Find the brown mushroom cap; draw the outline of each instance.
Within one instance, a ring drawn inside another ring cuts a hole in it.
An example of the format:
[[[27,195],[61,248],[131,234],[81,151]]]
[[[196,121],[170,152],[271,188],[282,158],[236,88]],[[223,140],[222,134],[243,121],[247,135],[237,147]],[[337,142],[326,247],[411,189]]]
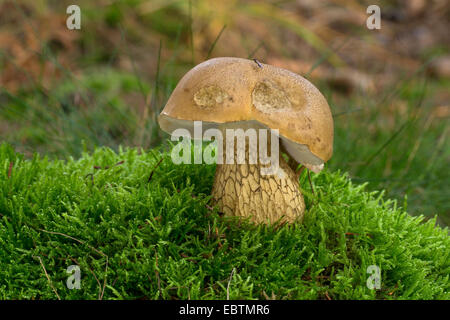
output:
[[[209,129],[228,122],[246,121],[254,123],[256,127],[264,127],[279,130],[280,137],[285,150],[298,162],[308,167],[318,168],[332,156],[333,146],[333,121],[330,109],[325,99],[316,87],[303,77],[284,69],[240,58],[223,57],[208,60],[191,69],[180,81],[174,90],[158,119],[161,128],[169,133],[178,128],[184,128],[193,133],[193,121],[203,121],[203,129]]]

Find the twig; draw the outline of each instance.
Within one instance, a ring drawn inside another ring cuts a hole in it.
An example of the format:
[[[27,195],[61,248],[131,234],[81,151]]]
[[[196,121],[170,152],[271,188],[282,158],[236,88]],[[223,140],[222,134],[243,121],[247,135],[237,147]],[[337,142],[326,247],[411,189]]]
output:
[[[105,290],[107,277],[108,265],[109,258],[106,254],[90,245],[85,243],[85,241],[80,240],[69,235],[63,233],[57,232],[48,231],[43,229],[38,229],[36,230],[55,235],[59,235],[68,238],[77,242],[81,244],[86,245],[92,250],[105,257],[106,261],[105,272],[104,282],[101,295],[100,300],[104,297],[103,296]]]
[[[284,220],[280,220],[273,226],[275,226],[274,229],[277,230],[278,230],[287,224],[287,221],[286,220],[282,221]]]
[[[122,164],[126,161],[123,160],[118,162],[112,166],[111,167],[114,167]],[[101,169],[103,168],[100,166],[93,166],[94,169]],[[102,169],[105,169],[105,170],[111,168],[109,167],[111,166],[106,166]]]
[[[11,178],[12,170],[13,166],[13,162],[10,162],[8,172],[8,178]]]
[[[49,231],[42,229],[37,229],[40,231],[51,234],[55,235],[59,235],[73,240],[82,244],[85,244],[85,242],[83,241],[66,234],[58,232]],[[95,248],[89,245],[87,245],[88,247],[101,255],[105,257],[107,257],[107,255]]]
[[[304,166],[301,166],[300,169],[299,168],[297,172],[295,172],[296,176],[296,181],[298,181],[301,174],[305,168]]]
[[[97,282],[99,286],[99,291],[98,298],[100,301],[100,298],[102,290],[102,286],[100,282],[91,268],[88,265],[88,269],[94,277]],[[79,266],[80,266],[80,263],[74,258],[70,256],[69,257],[70,259]]]
[[[229,300],[229,289],[232,278],[235,271],[235,268],[233,268],[231,273],[230,276],[227,286],[227,300]]]
[[[109,262],[108,256],[106,256],[106,260],[105,273],[104,281],[102,291],[100,298],[100,300],[102,300],[104,293],[106,285],[107,276],[108,266],[108,260]]]
[[[156,264],[155,273],[157,280],[157,284],[159,292],[160,297],[162,298],[161,282],[160,279],[159,271],[157,270],[158,268],[158,255],[156,250],[154,247],[155,253],[155,257],[156,261],[155,264]]]
[[[265,291],[264,289],[262,292],[262,293],[266,300],[276,300],[276,296],[272,290],[271,294],[271,297],[269,297]]]
[[[62,300],[61,299],[52,283],[52,282],[47,272],[42,260],[40,256],[33,256],[34,258],[38,258],[41,265],[49,283],[50,287],[52,288],[58,299],[58,300]]]
[[[311,179],[310,175],[310,171],[308,168],[307,173],[309,182],[311,187],[312,193],[315,197],[315,193],[313,185]]]
[[[164,159],[164,157],[162,157],[156,165],[151,172],[149,177],[147,181],[148,184],[151,180],[153,176],[154,172],[158,167]]]
[[[208,210],[212,212],[214,211],[214,207],[211,206],[207,204],[205,204],[205,206]],[[223,216],[224,214],[223,212],[219,211],[217,212],[219,216]],[[191,193],[191,197],[194,199],[197,199],[197,196],[196,196],[192,194]],[[178,189],[177,192],[180,192]]]

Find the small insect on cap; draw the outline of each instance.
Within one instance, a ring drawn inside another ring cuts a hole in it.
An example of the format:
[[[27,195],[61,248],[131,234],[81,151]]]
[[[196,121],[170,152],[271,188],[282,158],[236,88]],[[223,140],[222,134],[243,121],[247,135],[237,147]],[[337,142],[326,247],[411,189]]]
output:
[[[178,128],[184,128],[193,133],[193,121],[203,121],[203,128],[214,128],[225,123],[242,121],[255,123],[260,126],[278,130],[282,144],[291,157],[300,163],[315,171],[320,171],[323,167],[323,163],[331,158],[333,150],[333,121],[330,109],[325,99],[316,87],[303,77],[287,70],[247,59],[227,57],[209,59],[191,69],[180,81],[174,90],[158,119],[161,128],[169,133]]]

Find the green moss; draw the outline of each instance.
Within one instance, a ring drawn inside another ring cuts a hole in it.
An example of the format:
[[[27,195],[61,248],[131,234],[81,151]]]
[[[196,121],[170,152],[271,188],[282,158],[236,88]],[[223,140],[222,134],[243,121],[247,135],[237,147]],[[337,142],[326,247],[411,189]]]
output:
[[[411,217],[393,201],[384,199],[382,193],[366,192],[364,185],[354,185],[346,175],[328,170],[313,176],[314,195],[304,175],[300,179],[308,210],[304,224],[288,226],[255,226],[222,217],[206,207],[214,175],[214,165],[173,165],[168,153],[157,150],[148,152],[134,149],[120,150],[116,153],[106,148],[97,149],[92,155],[85,154],[78,160],[48,160],[37,155],[27,161],[4,143],[0,148],[0,286],[0,299],[57,299],[54,289],[62,299],[97,299],[107,279],[102,299],[172,298],[211,299],[226,298],[228,283],[230,299],[262,299],[273,294],[278,299],[397,299],[449,299],[449,238],[447,230],[435,226],[435,221],[423,222],[423,217]],[[69,290],[66,286],[68,266],[75,264],[81,267],[81,289]],[[367,289],[367,269],[371,264],[381,267],[381,290]],[[52,284],[48,280],[38,257],[42,260]]]

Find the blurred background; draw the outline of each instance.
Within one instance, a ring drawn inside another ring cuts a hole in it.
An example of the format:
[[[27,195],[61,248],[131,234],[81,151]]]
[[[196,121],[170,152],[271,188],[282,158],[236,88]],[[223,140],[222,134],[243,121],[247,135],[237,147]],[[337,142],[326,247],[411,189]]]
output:
[[[276,1],[194,0],[126,0],[122,1],[4,0],[0,2],[0,142],[8,142],[18,151],[30,157],[35,151],[53,158],[79,157],[84,150],[91,151],[97,146],[107,146],[117,150],[118,145],[149,148],[163,144],[167,136],[158,129],[156,118],[180,78],[195,65],[209,58],[223,56],[251,58],[296,72],[313,82],[327,98],[334,116],[335,126],[334,156],[329,163],[331,170],[347,171],[355,183],[367,183],[370,190],[383,189],[402,206],[407,196],[408,212],[413,215],[423,214],[428,218],[438,216],[437,222],[443,226],[450,224],[450,148],[448,139],[450,107],[450,2],[446,0],[373,1],[353,0],[280,0]],[[367,7],[373,3],[381,7],[381,30],[370,30],[366,27]],[[81,8],[81,30],[68,30],[66,8],[75,3]]]

